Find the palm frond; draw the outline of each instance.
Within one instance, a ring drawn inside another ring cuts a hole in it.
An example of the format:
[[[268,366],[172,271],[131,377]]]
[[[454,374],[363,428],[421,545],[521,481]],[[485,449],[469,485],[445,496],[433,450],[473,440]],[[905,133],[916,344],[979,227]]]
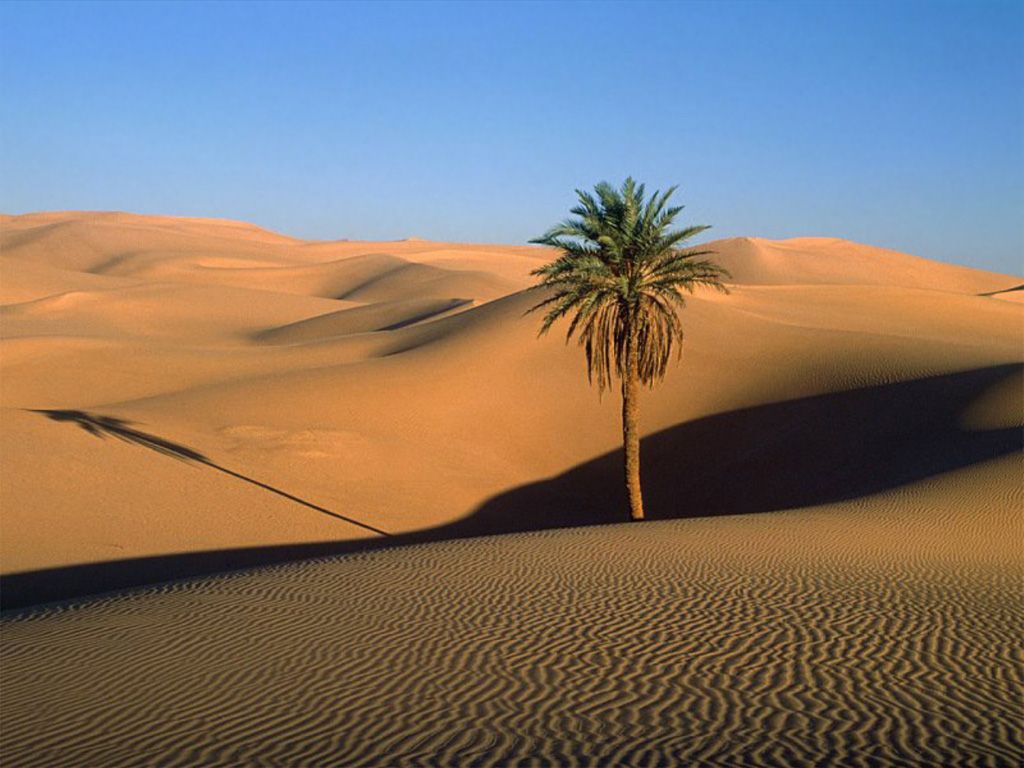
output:
[[[618,189],[607,182],[597,183],[592,193],[576,190],[578,204],[569,211],[573,215],[531,242],[559,249],[558,257],[531,273],[540,278],[538,285],[552,291],[528,312],[544,310],[540,333],[545,334],[559,319],[570,317],[565,341],[575,338],[585,351],[588,377],[603,393],[616,375],[623,377],[627,340],[636,339],[638,355],[636,376],[649,386],[664,376],[671,358],[680,356],[683,328],[678,313],[685,305],[684,295],[702,287],[728,292],[723,281],[731,275],[723,268],[705,257],[713,254],[706,250],[684,250],[680,245],[708,229],[707,225],[671,229],[683,207],[668,205],[676,186],[647,196],[645,186],[628,177]]]

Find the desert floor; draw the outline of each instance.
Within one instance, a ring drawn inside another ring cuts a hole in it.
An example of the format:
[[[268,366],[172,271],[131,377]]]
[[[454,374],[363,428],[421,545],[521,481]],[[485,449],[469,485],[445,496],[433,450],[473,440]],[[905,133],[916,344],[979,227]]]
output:
[[[1022,758],[1020,641],[1024,631],[1021,425],[1024,420],[1024,311],[1020,277],[987,273],[834,239],[722,240],[710,245],[735,277],[729,296],[700,292],[688,301],[684,359],[642,402],[644,479],[650,524],[616,524],[624,515],[618,454],[618,398],[588,387],[581,352],[556,333],[538,340],[530,271],[551,256],[542,248],[405,242],[303,242],[235,222],[67,212],[0,219],[0,553],[4,607],[10,608],[2,623],[1,755],[5,764],[509,764],[521,759],[639,764],[1018,764]],[[84,600],[79,595],[184,577],[192,579]]]

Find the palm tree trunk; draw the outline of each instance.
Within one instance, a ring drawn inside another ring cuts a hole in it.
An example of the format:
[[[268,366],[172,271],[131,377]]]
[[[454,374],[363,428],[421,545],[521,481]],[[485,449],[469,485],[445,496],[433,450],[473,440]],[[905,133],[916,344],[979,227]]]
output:
[[[622,388],[622,416],[625,480],[629,503],[630,519],[637,521],[644,519],[643,506],[640,479],[640,440],[638,422],[639,409],[638,396],[638,354],[637,341],[633,332],[627,335],[626,363],[621,382]]]

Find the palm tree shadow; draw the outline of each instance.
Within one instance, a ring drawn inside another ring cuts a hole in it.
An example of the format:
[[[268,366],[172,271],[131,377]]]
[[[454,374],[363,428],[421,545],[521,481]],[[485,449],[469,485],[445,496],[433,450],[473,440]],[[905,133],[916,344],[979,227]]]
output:
[[[1015,379],[1024,372],[1024,365],[1012,363],[744,408],[688,421],[643,438],[644,495],[651,520],[761,513],[835,503],[866,497],[1020,451],[1024,448],[1024,431],[1018,426],[971,429],[962,426],[961,415],[990,388]],[[621,478],[621,448],[577,466],[560,475],[521,486],[487,500],[463,523],[481,532],[501,532],[512,522],[532,518],[541,527],[559,527],[624,521],[627,501]],[[1015,396],[1014,411],[1024,412],[1024,390]]]
[[[200,464],[251,484],[323,514],[385,537],[390,535],[375,527],[330,510],[219,465],[203,454],[191,448],[139,430],[131,426],[131,422],[116,417],[93,414],[80,410],[32,409],[31,412],[42,414],[53,421],[76,424],[90,434],[103,440],[109,436],[124,442],[140,446],[177,460]]]

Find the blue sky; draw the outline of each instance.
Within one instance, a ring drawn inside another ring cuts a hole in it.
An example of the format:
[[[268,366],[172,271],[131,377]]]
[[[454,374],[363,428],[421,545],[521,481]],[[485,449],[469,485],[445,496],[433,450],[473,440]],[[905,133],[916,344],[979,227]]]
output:
[[[566,3],[66,4],[5,2],[0,11],[0,212],[68,209],[115,210],[243,219],[299,237],[389,239],[411,236],[485,242],[523,242],[566,215],[574,188],[633,175],[656,188],[676,183],[690,223],[712,223],[711,236],[835,236],[1001,271],[1024,272],[1024,2]]]

